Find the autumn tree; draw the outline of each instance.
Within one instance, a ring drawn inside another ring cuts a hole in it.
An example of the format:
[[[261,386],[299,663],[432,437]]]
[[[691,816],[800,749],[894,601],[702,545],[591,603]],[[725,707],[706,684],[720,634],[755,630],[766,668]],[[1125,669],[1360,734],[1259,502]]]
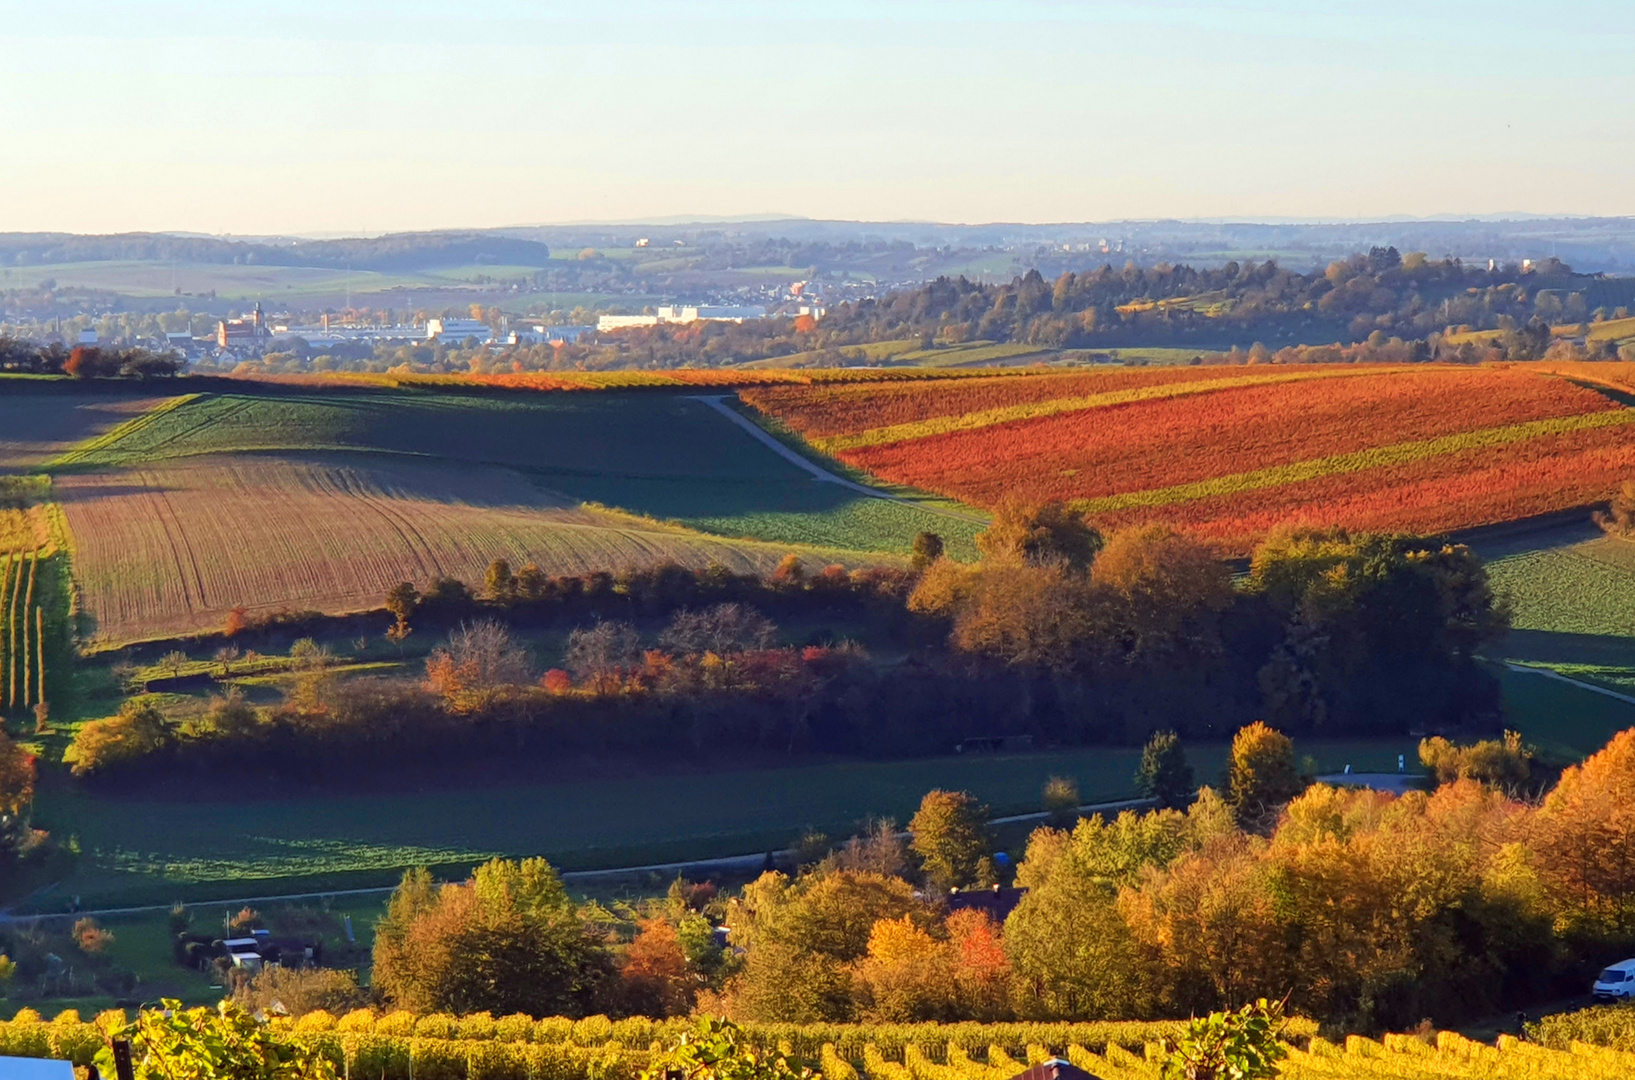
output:
[[[487,567],[484,580],[484,593],[487,598],[501,604],[510,603],[516,598],[517,584],[508,561],[497,557]]]
[[[66,756],[73,760],[71,772],[78,777],[128,764],[156,752],[170,742],[169,726],[155,705],[148,701],[128,699],[115,717],[87,722],[79,727]]]
[[[410,582],[401,582],[388,591],[385,603],[386,609],[394,618],[395,624],[399,631],[399,639],[407,636],[410,621],[420,602],[420,593]]]
[[[1616,734],[1603,749],[1578,766],[1567,769],[1538,812],[1533,841],[1540,873],[1559,899],[1563,924],[1588,934],[1626,941],[1635,933],[1635,808],[1629,794],[1635,790],[1635,728]]]
[[[576,628],[568,636],[564,660],[567,669],[575,679],[593,682],[607,679],[641,659],[641,635],[633,624],[620,621],[600,621],[590,628]]]
[[[697,612],[684,608],[676,612],[659,638],[659,645],[674,652],[685,654],[715,653],[719,655],[746,650],[770,648],[776,641],[777,628],[770,620],[753,608],[735,603],[724,603]]]
[[[955,1019],[956,995],[948,942],[937,939],[908,915],[898,919],[877,921],[871,930],[866,957],[857,965],[857,981],[865,1001],[865,1018],[874,1022],[897,1023]]]
[[[692,970],[675,925],[661,916],[640,919],[637,934],[625,950],[619,974],[622,1005],[635,1014],[653,1016],[687,1015],[691,1010],[700,985]]]
[[[1511,792],[1519,792],[1531,776],[1532,751],[1522,745],[1520,733],[1506,730],[1502,739],[1480,741],[1468,746],[1458,746],[1443,737],[1435,736],[1421,740],[1418,753],[1421,764],[1441,783],[1449,783],[1459,779],[1470,779]]]
[[[1252,829],[1267,829],[1274,814],[1286,803],[1300,793],[1305,785],[1298,771],[1292,740],[1259,720],[1236,733],[1232,744],[1228,768],[1227,798],[1239,822]]]
[[[1172,731],[1159,731],[1152,734],[1145,745],[1135,778],[1137,789],[1143,796],[1156,800],[1161,808],[1183,808],[1192,801],[1196,788],[1194,772],[1187,760],[1179,735]]]
[[[923,924],[933,916],[930,908],[915,897],[913,888],[904,880],[875,873],[834,870],[807,875],[795,881],[773,871],[762,875],[728,905],[726,920],[735,946],[746,950],[744,969],[729,982],[724,1000],[732,1015],[751,1020],[789,1022],[845,1021],[855,1018],[854,965],[866,955],[875,923],[912,915]]]
[[[457,712],[482,712],[507,691],[532,682],[531,662],[526,650],[515,643],[507,629],[495,620],[481,620],[460,626],[426,661],[426,688],[440,696],[448,707]]]
[[[1121,530],[1112,535],[1096,556],[1092,576],[1112,607],[1106,617],[1124,660],[1170,658],[1179,653],[1215,652],[1220,648],[1217,616],[1231,604],[1234,595],[1228,568],[1212,545],[1164,526],[1157,525]]]
[[[1102,537],[1060,500],[1034,504],[1019,496],[1008,496],[995,507],[989,527],[977,536],[977,544],[985,559],[997,561],[1018,561],[1036,565],[1062,565],[1075,572],[1086,571],[1102,546]]]
[[[479,867],[465,883],[435,886],[423,870],[406,873],[377,929],[374,953],[373,985],[393,1006],[423,1013],[434,1012],[585,1016],[593,1010],[614,970],[603,935],[572,902],[553,869],[542,859],[526,859],[519,863],[496,859]]]
[[[987,826],[988,810],[968,793],[937,789],[926,794],[908,827],[913,836],[911,848],[919,856],[923,873],[934,888],[943,890],[983,883],[984,861],[989,859],[992,842]]]
[[[14,852],[25,844],[28,828],[28,815],[33,802],[36,774],[35,758],[10,738],[4,731],[0,729],[0,855]]]

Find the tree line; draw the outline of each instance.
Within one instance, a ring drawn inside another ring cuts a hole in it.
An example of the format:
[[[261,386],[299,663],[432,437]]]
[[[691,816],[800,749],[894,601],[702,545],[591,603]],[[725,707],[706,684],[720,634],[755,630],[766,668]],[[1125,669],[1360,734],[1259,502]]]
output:
[[[1160,526],[1122,530],[1105,539],[1062,504],[1007,503],[978,540],[982,561],[965,565],[943,556],[935,536],[922,536],[912,568],[809,571],[792,555],[766,578],[668,565],[628,573],[549,578],[530,566],[492,565],[479,593],[454,579],[395,587],[387,599],[386,639],[400,644],[418,633],[442,634],[418,676],[348,677],[311,663],[273,708],[254,706],[230,690],[202,708],[169,716],[148,696],[132,697],[116,716],[82,725],[69,752],[77,775],[167,774],[156,762],[208,772],[227,762],[308,777],[460,757],[554,755],[566,751],[718,758],[743,752],[828,753],[883,757],[945,752],[964,739],[1023,736],[1051,745],[1138,744],[1156,729],[1216,740],[1257,717],[1294,733],[1330,736],[1500,730],[1499,684],[1475,658],[1479,647],[1505,633],[1509,618],[1473,552],[1438,540],[1295,528],[1275,532],[1258,546],[1242,581],[1206,542]],[[565,654],[543,666],[514,635],[519,629],[571,625]],[[831,621],[800,643],[783,639],[772,616]],[[851,635],[869,638],[895,655],[881,660]],[[228,630],[249,633],[243,620],[230,616]]]
[[[126,347],[66,346],[59,342],[40,344],[0,336],[0,371],[41,375],[66,375],[76,378],[143,378],[173,376],[181,369],[182,361],[173,354],[156,352],[140,347]]]
[[[1519,799],[1504,781],[1480,768],[1403,795],[1317,784],[1298,772],[1292,740],[1265,724],[1238,732],[1222,788],[1195,788],[1177,742],[1156,739],[1141,781],[1168,806],[1083,820],[1055,797],[1056,820],[1034,830],[1014,871],[999,859],[984,807],[965,792],[930,791],[904,833],[881,821],[839,846],[809,836],[796,851],[797,867],[771,868],[736,892],[678,879],[665,897],[612,906],[573,899],[544,860],[491,861],[462,883],[438,884],[421,870],[406,873],[377,930],[374,951],[374,1003],[419,1013],[673,1016],[698,1011],[758,1023],[1126,1020],[1193,1015],[1270,999],[1340,1030],[1406,1029],[1427,1016],[1449,1023],[1558,996],[1635,943],[1635,871],[1625,856],[1635,819],[1626,797],[1635,779],[1635,730],[1623,732],[1538,799]],[[1472,761],[1506,754],[1502,747],[1453,747]],[[1426,744],[1427,763],[1448,751]]]

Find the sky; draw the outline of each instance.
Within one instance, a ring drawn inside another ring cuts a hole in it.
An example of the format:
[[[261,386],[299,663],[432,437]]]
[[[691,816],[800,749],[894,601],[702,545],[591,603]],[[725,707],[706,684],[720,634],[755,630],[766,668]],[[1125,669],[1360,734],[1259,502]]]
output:
[[[778,214],[834,219],[1059,222],[1157,218],[1348,219],[1444,214],[1635,215],[1635,1],[1371,0],[1048,2],[1044,0],[826,0],[822,2],[583,0],[150,2],[0,0],[0,231],[178,231],[240,234],[372,234],[396,230]]]

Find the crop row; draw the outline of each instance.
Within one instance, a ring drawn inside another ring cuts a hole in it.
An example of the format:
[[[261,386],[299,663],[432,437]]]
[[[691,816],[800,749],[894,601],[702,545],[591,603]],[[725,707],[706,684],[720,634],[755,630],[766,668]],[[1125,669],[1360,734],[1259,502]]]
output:
[[[438,465],[407,463],[372,468],[259,458],[204,459],[112,473],[58,477],[77,542],[76,573],[103,642],[217,626],[237,604],[269,609],[283,605],[334,612],[371,609],[395,582],[448,574],[475,581],[493,558],[505,558],[518,568],[532,561],[552,576],[673,561],[700,568],[715,561],[738,572],[771,570],[788,547],[723,540],[601,511],[553,505],[515,473],[499,469],[480,474]]]
[[[537,1034],[546,1029],[560,1037],[550,1040],[441,1037],[349,1030],[346,1017],[325,1027],[308,1019],[275,1022],[297,1041],[318,1048],[348,1075],[410,1080],[632,1080],[649,1064],[654,1048],[674,1042],[686,1022],[530,1020],[520,1017],[487,1022],[497,1031],[507,1025]],[[1443,1031],[1433,1044],[1412,1036],[1387,1036],[1380,1042],[1353,1036],[1341,1047],[1303,1030],[1292,1034],[1308,1043],[1306,1049],[1291,1048],[1280,1073],[1291,1080],[1521,1080],[1614,1080],[1635,1070],[1635,1055],[1576,1042],[1563,1052],[1502,1036],[1494,1047]],[[810,1050],[811,1028],[769,1026],[751,1028],[754,1040],[815,1060],[826,1080],[1008,1080],[1032,1065],[1060,1054],[1101,1080],[1160,1080],[1162,1052],[1156,1039],[1131,1047],[1120,1041],[1050,1043],[1033,1041],[1020,1048],[996,1041],[973,1052],[957,1039],[943,1044],[935,1058],[922,1041],[904,1041],[891,1052],[872,1039],[857,1043],[863,1032],[892,1033],[891,1027],[842,1029],[856,1034],[842,1042],[826,1041]],[[103,1032],[123,1015],[106,1015],[93,1024],[67,1013],[49,1024],[27,1015],[0,1024],[0,1056],[65,1058],[86,1065],[103,1045]],[[928,1036],[971,1028],[1000,1038],[1023,1027],[1063,1034],[1073,1029],[1100,1028],[1158,1036],[1174,1034],[1179,1023],[1156,1024],[1058,1025],[906,1025]],[[610,1035],[619,1030],[655,1036],[646,1049],[619,1042]],[[610,1037],[589,1046],[572,1038],[585,1024]],[[390,1026],[397,1018],[389,1015],[372,1026]],[[410,1019],[397,1027],[419,1026]]]
[[[1071,370],[1031,371],[1021,375],[984,371],[981,377],[942,382],[919,380],[859,383],[825,383],[806,386],[771,386],[744,390],[740,396],[748,404],[785,422],[791,429],[808,438],[821,439],[991,409],[1140,388],[1255,377],[1267,373],[1263,367],[1226,368],[1208,367],[1115,368],[1088,372]]]
[[[1635,445],[1626,426],[1615,426],[1535,439],[1490,449],[1478,448],[1369,470],[1331,475],[1283,485],[1208,497],[1161,507],[1134,507],[1094,516],[1097,526],[1107,531],[1154,520],[1181,527],[1240,549],[1279,524],[1292,521],[1378,531],[1404,531],[1426,535],[1525,518],[1586,505],[1603,498],[1635,470]]]
[[[1152,507],[1216,496],[1224,496],[1390,466],[1403,465],[1469,451],[1489,451],[1545,437],[1635,424],[1635,410],[1621,409],[1464,432],[1432,439],[1400,443],[1216,477],[1202,481],[1074,501],[1074,507],[1084,513],[1097,514],[1133,507]]]
[[[885,477],[990,504],[1006,493],[1021,490],[1036,498],[1096,498],[1158,489],[1387,446],[1536,421],[1622,410],[1606,396],[1562,380],[1518,371],[1423,369],[1386,378],[1235,387],[1222,392],[1070,414],[845,453],[845,461]]]
[[[312,387],[347,385],[387,389],[402,388],[449,389],[477,386],[544,391],[587,391],[684,387],[725,388],[865,382],[969,379],[995,376],[993,371],[955,369],[951,370],[912,368],[772,368],[684,369],[661,371],[626,370],[597,372],[532,372],[493,374],[419,374],[408,372],[265,375],[250,376],[252,381]]]
[[[44,640],[45,621],[43,609],[36,601],[36,588],[42,552],[36,548],[30,551],[7,553],[0,565],[0,707],[10,710],[32,706],[46,699],[46,670]]]
[[[758,1042],[783,1046],[797,1056],[818,1059],[826,1046],[848,1060],[864,1061],[870,1048],[901,1061],[906,1048],[913,1047],[925,1060],[956,1063],[971,1054],[988,1054],[993,1047],[1024,1054],[1028,1046],[1062,1049],[1074,1044],[1101,1049],[1111,1044],[1133,1049],[1181,1033],[1183,1021],[1108,1021],[1075,1023],[749,1024],[745,1028]],[[650,1049],[654,1043],[670,1045],[693,1027],[689,1020],[635,1017],[615,1020],[600,1015],[577,1020],[559,1017],[536,1019],[520,1014],[498,1018],[482,1013],[458,1017],[447,1014],[377,1013],[364,1008],[336,1017],[320,1010],[295,1020],[277,1019],[274,1025],[298,1036],[372,1037],[464,1042],[528,1043],[584,1049],[619,1048]],[[95,1031],[125,1023],[126,1013],[114,1009],[85,1022],[76,1010],[66,1010],[49,1021],[27,1008],[10,1021],[0,1021],[0,1057],[9,1052],[6,1047],[39,1046],[51,1040],[71,1038],[67,1033]],[[1301,1038],[1316,1032],[1315,1024],[1300,1019],[1294,1025]]]
[[[1402,369],[1341,367],[1333,368],[1286,369],[1232,377],[1161,383],[1070,397],[1055,397],[1040,401],[1000,405],[969,412],[937,416],[924,420],[872,428],[851,434],[812,439],[813,444],[830,454],[985,429],[998,425],[1122,405],[1207,394],[1223,390],[1333,379],[1380,378]]]

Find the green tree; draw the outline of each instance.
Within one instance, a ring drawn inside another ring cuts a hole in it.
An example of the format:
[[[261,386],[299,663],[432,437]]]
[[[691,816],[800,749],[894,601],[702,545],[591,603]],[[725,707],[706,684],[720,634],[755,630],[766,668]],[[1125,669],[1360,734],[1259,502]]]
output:
[[[1240,824],[1249,830],[1265,830],[1278,809],[1298,795],[1306,786],[1297,768],[1292,740],[1263,722],[1257,721],[1239,730],[1233,740],[1228,769],[1227,798]]]
[[[988,810],[969,793],[937,789],[927,793],[908,826],[913,836],[911,848],[920,857],[923,872],[931,885],[941,891],[976,883],[983,858],[990,855],[991,841],[987,826]]]
[[[917,572],[921,572],[944,554],[944,542],[938,534],[923,530],[914,537],[911,550],[911,568]]]
[[[1162,808],[1182,809],[1191,802],[1197,789],[1194,772],[1186,757],[1179,735],[1172,731],[1154,732],[1145,745],[1135,778],[1138,791],[1146,797],[1155,799]]]

